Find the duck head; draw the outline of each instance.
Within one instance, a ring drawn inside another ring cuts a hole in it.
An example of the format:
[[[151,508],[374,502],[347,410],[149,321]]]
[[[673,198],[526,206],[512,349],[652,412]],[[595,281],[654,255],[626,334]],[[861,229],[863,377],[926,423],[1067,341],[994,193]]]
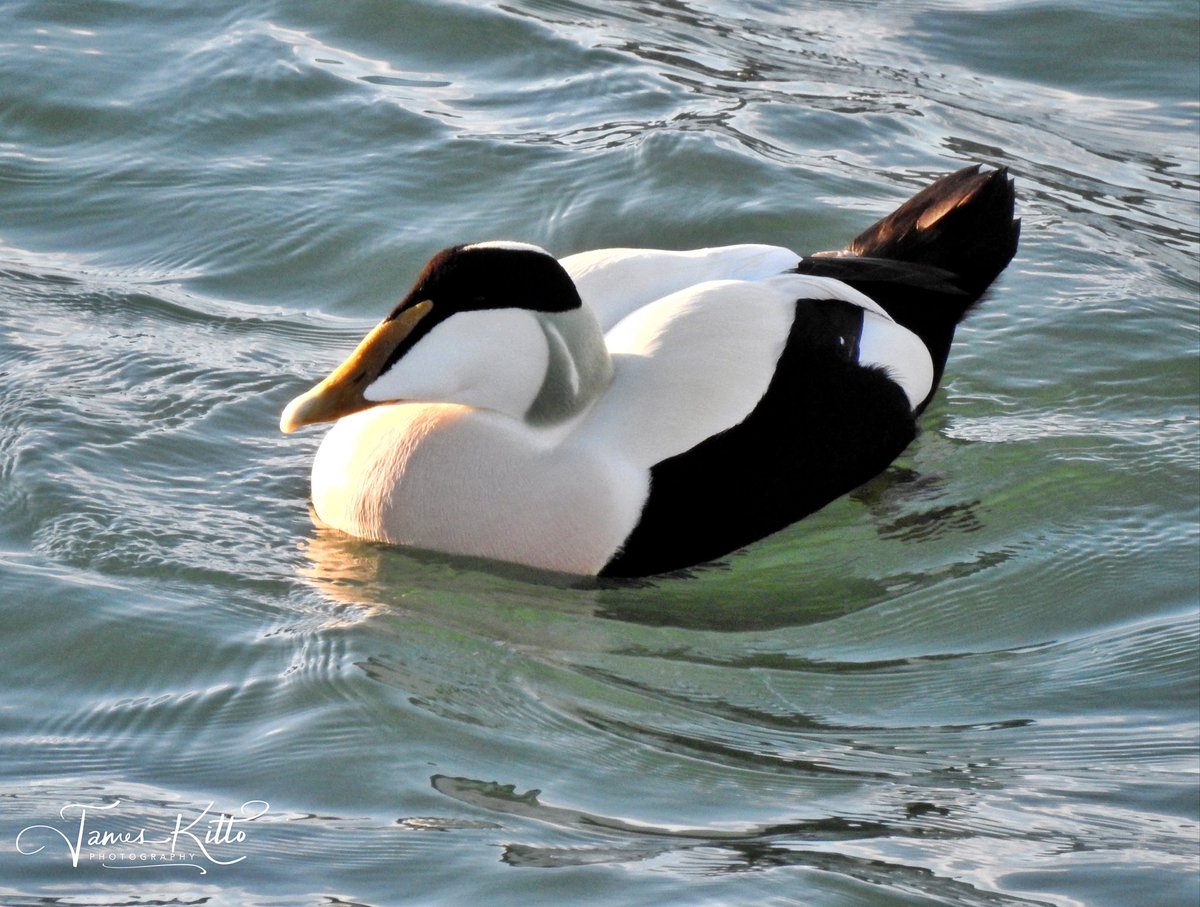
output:
[[[560,423],[585,409],[605,390],[613,370],[598,321],[582,301],[569,275],[546,250],[522,243],[496,242],[453,247],[434,255],[409,293],[330,376],[286,406],[279,425],[288,434],[305,425],[335,420],[383,402],[453,403],[497,411],[535,425]]]

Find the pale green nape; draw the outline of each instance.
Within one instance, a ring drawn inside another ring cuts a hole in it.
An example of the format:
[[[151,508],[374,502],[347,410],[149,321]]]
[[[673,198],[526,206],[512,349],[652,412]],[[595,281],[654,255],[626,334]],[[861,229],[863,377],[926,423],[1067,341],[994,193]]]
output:
[[[536,317],[546,336],[550,356],[542,386],[524,417],[526,423],[535,426],[545,426],[560,423],[582,412],[602,394],[611,380],[613,367],[600,326],[590,309],[583,307],[565,312],[536,313]]]

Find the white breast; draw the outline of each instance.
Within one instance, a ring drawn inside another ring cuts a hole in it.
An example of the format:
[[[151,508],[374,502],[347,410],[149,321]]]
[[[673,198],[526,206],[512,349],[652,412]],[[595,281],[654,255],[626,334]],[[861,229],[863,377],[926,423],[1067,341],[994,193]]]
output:
[[[635,526],[648,492],[648,473],[585,446],[561,444],[566,427],[550,430],[533,429],[497,413],[444,404],[397,404],[376,407],[340,420],[323,440],[313,468],[313,503],[319,517],[328,524],[355,535],[392,544],[527,564],[538,568],[580,574],[597,574]]]

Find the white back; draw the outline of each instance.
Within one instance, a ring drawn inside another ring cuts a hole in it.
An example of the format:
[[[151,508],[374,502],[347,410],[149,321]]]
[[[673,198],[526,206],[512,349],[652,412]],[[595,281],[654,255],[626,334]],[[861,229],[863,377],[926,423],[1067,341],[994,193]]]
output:
[[[647,468],[745,420],[766,392],[793,324],[797,299],[840,299],[865,309],[860,363],[884,367],[915,404],[928,392],[933,370],[929,355],[919,338],[893,321],[874,301],[838,281],[804,275],[786,274],[755,281],[715,281],[695,286],[650,303],[621,320],[605,335],[615,368],[612,386],[577,431],[573,442],[619,451],[633,464]]]
[[[584,303],[594,310],[603,329],[607,331],[623,318],[637,309],[672,293],[712,280],[758,280],[778,275],[796,266],[801,257],[785,248],[766,245],[744,244],[686,251],[616,248],[590,251],[564,257],[560,262],[574,281]]]
[[[606,335],[615,370],[611,388],[576,432],[575,443],[609,449],[641,468],[647,468],[741,422],[753,409],[767,389],[792,324],[795,298],[778,279],[763,282],[719,281],[702,284],[655,301],[622,320]]]

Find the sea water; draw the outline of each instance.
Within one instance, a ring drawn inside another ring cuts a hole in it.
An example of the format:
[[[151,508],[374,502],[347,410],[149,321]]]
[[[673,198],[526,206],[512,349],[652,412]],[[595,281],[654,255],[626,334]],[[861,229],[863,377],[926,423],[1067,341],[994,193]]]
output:
[[[0,904],[127,904],[1192,905],[1198,892],[1198,305],[1200,16],[1193,0],[923,0],[902,4],[696,0],[339,1],[6,0],[0,21]],[[974,162],[1011,169],[1024,228],[1019,255],[957,337],[942,388],[911,447],[887,473],[811,518],[712,565],[641,583],[578,582],[498,565],[366,544],[315,526],[307,507],[308,471],[322,431],[279,435],[281,407],[329,371],[402,295],[429,254],[455,242],[519,238],[563,255],[594,247],[776,243],[804,252],[835,248],[936,176]]]

